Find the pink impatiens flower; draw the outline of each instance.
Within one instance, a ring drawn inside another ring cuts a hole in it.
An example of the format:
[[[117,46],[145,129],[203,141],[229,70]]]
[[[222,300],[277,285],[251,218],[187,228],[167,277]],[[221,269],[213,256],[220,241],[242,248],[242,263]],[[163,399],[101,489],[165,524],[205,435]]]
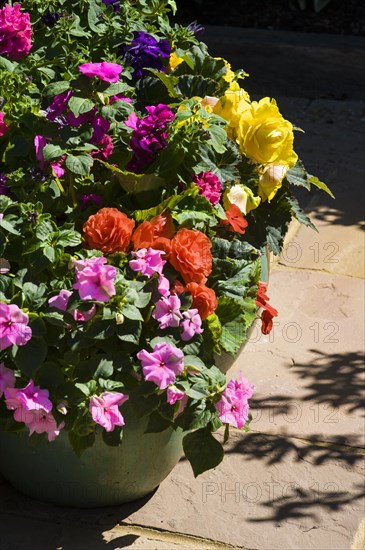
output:
[[[165,297],[170,295],[170,283],[168,279],[162,274],[161,273],[159,280],[158,286],[157,289],[160,295]]]
[[[193,181],[199,188],[199,194],[204,196],[214,205],[218,203],[220,199],[222,186],[220,181],[217,176],[210,171],[206,172],[201,172],[193,177]]]
[[[103,62],[99,63],[86,63],[79,66],[80,72],[89,77],[98,76],[101,80],[112,83],[118,82],[119,76],[123,69],[119,64],[107,62]]]
[[[152,248],[142,248],[136,252],[131,252],[136,259],[130,261],[129,265],[133,271],[137,271],[146,276],[151,277],[155,273],[162,274],[163,267],[167,261],[161,259],[161,254],[164,254],[165,252],[161,250],[156,250]]]
[[[32,32],[32,28],[30,22],[30,15],[26,12],[21,12],[21,5],[15,3],[13,7],[9,4],[5,4],[3,8],[0,9],[0,54],[8,57],[12,60],[18,61],[28,54],[32,46],[31,42]]]
[[[14,304],[7,305],[9,304],[0,303],[0,350],[4,350],[12,345],[23,346],[32,338],[32,331],[28,324],[29,319],[27,314],[20,310],[18,306]]]
[[[6,407],[10,410],[14,410],[14,420],[28,424],[34,420],[32,412],[41,410],[48,414],[52,409],[52,404],[49,398],[49,394],[48,390],[35,386],[33,380],[31,380],[25,388],[8,388],[4,391]]]
[[[184,341],[188,341],[196,334],[201,334],[204,330],[201,328],[202,320],[199,314],[198,309],[191,309],[183,313],[184,319],[181,324],[183,331],[180,338]]]
[[[114,296],[116,293],[114,282],[117,273],[117,269],[111,265],[107,265],[107,258],[103,257],[96,257],[85,260],[80,260],[74,261],[74,265],[76,273],[76,282],[73,286],[74,289],[78,290],[81,299],[90,300],[95,300],[105,302],[109,301],[110,297]]]
[[[4,391],[8,388],[13,388],[15,384],[15,377],[14,372],[13,370],[6,367],[5,367],[4,363],[0,363],[0,397],[2,397]]]
[[[215,407],[219,414],[220,420],[224,423],[228,423],[237,428],[242,428],[248,419],[248,413],[249,409],[248,400],[253,394],[254,386],[251,384],[240,374],[240,380],[231,380],[224,391],[220,400],[216,403]]]
[[[4,122],[4,113],[0,111],[0,137],[4,136],[8,129],[8,125]]]
[[[105,392],[98,396],[94,396],[90,398],[89,409],[94,422],[102,426],[108,432],[113,431],[115,426],[124,426],[125,422],[123,417],[119,410],[119,406],[129,399],[128,395],[120,393]]]
[[[151,316],[158,321],[160,326],[160,329],[164,329],[168,327],[178,327],[182,318],[182,313],[180,312],[181,302],[177,295],[171,295],[168,297],[163,297],[157,302],[154,310]]]
[[[52,297],[48,300],[49,307],[53,307],[60,310],[61,311],[66,311],[68,304],[69,299],[72,294],[72,292],[68,290],[64,289],[62,289],[59,293],[59,294]]]
[[[49,442],[54,441],[59,434],[61,430],[64,426],[64,421],[58,427],[56,421],[52,414],[41,409],[36,411],[32,411],[28,420],[26,424],[29,430],[29,437],[34,433],[47,433],[48,440]]]
[[[164,389],[175,381],[177,375],[183,371],[184,367],[184,355],[181,350],[167,343],[159,343],[154,346],[153,352],[149,352],[144,349],[137,353],[137,357],[141,361],[143,374],[147,381],[152,381],[162,389]]]
[[[177,388],[176,386],[172,385],[167,388],[167,403],[171,405],[173,405],[178,401],[183,399],[185,395],[185,393]]]

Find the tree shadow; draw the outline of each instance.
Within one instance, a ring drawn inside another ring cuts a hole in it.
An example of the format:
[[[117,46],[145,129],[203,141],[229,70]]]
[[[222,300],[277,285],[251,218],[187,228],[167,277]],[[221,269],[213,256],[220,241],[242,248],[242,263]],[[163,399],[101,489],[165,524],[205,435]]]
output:
[[[305,443],[298,439],[283,435],[258,433],[250,432],[238,438],[225,449],[225,454],[239,454],[246,460],[250,460],[254,459],[263,460],[268,467],[282,462],[290,457],[293,463],[298,463],[303,460],[314,465],[320,465],[334,461],[338,464],[344,464],[352,466],[365,461],[365,451],[363,453],[346,445],[347,439],[343,436],[334,437],[330,443],[325,443],[316,435],[309,435]]]
[[[253,518],[247,520],[252,523],[275,522],[286,521],[292,519],[297,519],[310,518],[315,521],[317,520],[316,509],[320,508],[325,510],[329,513],[342,511],[346,505],[353,504],[365,496],[364,487],[354,485],[348,492],[332,490],[337,485],[334,483],[328,483],[329,490],[322,491],[315,488],[307,490],[295,486],[291,487],[291,491],[286,494],[276,498],[271,498],[260,504],[271,514],[267,517]]]
[[[318,350],[309,350],[318,356],[309,364],[296,364],[290,368],[300,377],[308,383],[305,387],[309,393],[304,397],[304,401],[312,401],[316,403],[326,403],[334,407],[345,407],[349,413],[357,411],[364,411],[365,403],[365,399],[364,356],[362,352],[354,352],[343,354],[326,354]]]

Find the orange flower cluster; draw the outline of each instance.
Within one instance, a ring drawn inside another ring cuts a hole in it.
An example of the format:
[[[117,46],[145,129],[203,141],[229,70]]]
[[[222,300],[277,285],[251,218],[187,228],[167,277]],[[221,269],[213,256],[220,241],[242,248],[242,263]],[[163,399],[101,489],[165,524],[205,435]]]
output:
[[[111,254],[119,251],[126,252],[129,246],[135,222],[116,208],[102,208],[94,215],[90,216],[83,226],[84,237],[87,245],[90,249],[95,249],[100,250],[105,254]]]

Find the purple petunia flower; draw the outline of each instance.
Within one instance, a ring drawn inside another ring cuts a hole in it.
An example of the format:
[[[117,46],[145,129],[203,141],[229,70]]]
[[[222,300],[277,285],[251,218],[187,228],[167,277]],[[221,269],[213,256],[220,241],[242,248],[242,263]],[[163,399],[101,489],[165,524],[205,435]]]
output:
[[[85,209],[89,206],[94,206],[94,205],[100,208],[103,206],[103,200],[101,196],[97,194],[92,193],[90,194],[85,194],[80,196],[80,207],[81,209]]]
[[[120,0],[102,0],[103,3],[108,6],[111,6],[115,12],[120,12]]]
[[[46,116],[48,120],[53,121],[63,113],[67,106],[68,102],[71,97],[73,93],[70,89],[69,91],[55,95],[51,104],[47,109],[47,114]]]
[[[134,69],[134,76],[140,78],[147,74],[146,68],[152,68],[161,71],[165,71],[165,67],[163,63],[163,59],[169,59],[171,51],[171,47],[168,41],[164,39],[158,41],[151,35],[142,31],[136,31],[131,44],[122,46],[118,53],[120,55],[124,55],[127,63],[131,64]]]
[[[127,163],[126,168],[132,172],[139,173],[145,165],[150,163],[153,159],[156,153],[166,147],[167,143],[168,133],[164,131],[167,125],[173,120],[175,115],[167,105],[163,104],[159,104],[156,106],[147,106],[146,109],[149,114],[145,118],[139,119],[134,112],[129,116],[125,124],[129,127],[133,129],[130,145],[134,154],[133,158]]]
[[[5,183],[9,178],[2,173],[0,173],[0,195],[7,195],[7,197],[10,193],[10,190],[8,186]]]

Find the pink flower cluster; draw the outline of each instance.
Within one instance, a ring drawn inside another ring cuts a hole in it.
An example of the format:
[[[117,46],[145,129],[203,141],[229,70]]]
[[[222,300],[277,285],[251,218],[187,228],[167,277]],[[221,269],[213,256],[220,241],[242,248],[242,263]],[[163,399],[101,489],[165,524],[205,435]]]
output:
[[[85,75],[89,77],[98,77],[102,80],[111,83],[115,83],[119,81],[119,76],[123,69],[119,64],[107,62],[102,62],[100,63],[86,63],[79,66],[79,71]]]
[[[29,13],[25,12],[26,13],[21,12],[21,4],[16,4],[13,6],[6,4],[0,10],[0,54],[8,57],[12,60],[18,61],[28,54],[32,46],[31,42],[32,32]]]
[[[48,300],[49,307],[53,307],[61,311],[66,311],[67,309],[69,300],[72,294],[72,292],[63,288],[59,293],[59,294],[52,297]],[[79,322],[85,322],[89,320],[94,316],[96,312],[96,307],[94,303],[88,311],[84,311],[76,309],[71,312],[75,320]]]
[[[103,256],[99,257],[95,257],[85,260],[75,260],[73,264],[76,276],[76,282],[73,286],[74,289],[79,291],[80,298],[86,300],[95,300],[104,302],[108,302],[110,298],[116,294],[114,282],[117,272],[115,267],[107,264],[107,259]]]
[[[115,426],[124,426],[125,422],[123,417],[119,410],[119,406],[129,399],[128,395],[115,392],[105,392],[98,396],[94,396],[90,398],[89,411],[95,423],[100,424],[108,433],[114,430]]]
[[[211,204],[215,205],[219,202],[221,195],[222,186],[220,181],[217,176],[210,171],[205,172],[201,172],[193,176],[193,180],[195,184],[199,187],[199,193],[207,198],[211,203]]]
[[[133,158],[127,163],[126,168],[132,172],[139,173],[145,165],[149,164],[154,158],[156,153],[166,147],[167,143],[168,133],[164,131],[167,125],[173,120],[175,115],[167,105],[163,104],[159,104],[156,106],[146,106],[146,109],[149,114],[145,118],[139,119],[134,112],[129,117],[125,123],[129,127],[133,129],[130,145],[134,154]]]
[[[13,345],[22,346],[26,344],[32,337],[32,330],[28,325],[29,319],[28,315],[21,310],[16,304],[10,304],[0,303],[0,350],[3,350]]]
[[[243,428],[248,419],[248,412],[249,410],[248,399],[252,397],[254,389],[254,386],[249,383],[240,372],[240,380],[231,380],[224,391],[220,400],[216,403],[215,407],[219,414],[220,419],[223,423],[227,423],[237,428]]]
[[[137,353],[137,358],[141,361],[143,374],[146,380],[154,382],[161,389],[166,389],[169,385],[174,383],[177,375],[183,371],[184,367],[184,354],[181,350],[167,343],[159,343],[154,346],[152,353],[144,349],[143,349]]]
[[[158,300],[151,316],[159,322],[160,329],[165,329],[169,327],[182,327],[181,339],[184,341],[188,341],[196,334],[200,334],[204,331],[201,327],[202,321],[197,309],[192,309],[182,312],[180,310],[181,306],[181,302],[178,296],[172,294],[168,296],[162,296],[160,300]]]
[[[65,423],[62,423],[58,426],[51,412],[53,406],[49,398],[48,390],[35,386],[31,379],[27,386],[23,388],[7,387],[4,391],[6,407],[10,410],[14,410],[14,421],[25,423],[29,430],[29,435],[35,433],[47,433],[48,441],[53,441],[59,434]]]
[[[155,273],[162,274],[163,267],[167,262],[161,258],[161,254],[164,254],[164,251],[158,250],[151,248],[142,248],[135,252],[131,252],[135,259],[129,261],[129,265],[132,270],[140,273],[145,276],[150,277]]]

